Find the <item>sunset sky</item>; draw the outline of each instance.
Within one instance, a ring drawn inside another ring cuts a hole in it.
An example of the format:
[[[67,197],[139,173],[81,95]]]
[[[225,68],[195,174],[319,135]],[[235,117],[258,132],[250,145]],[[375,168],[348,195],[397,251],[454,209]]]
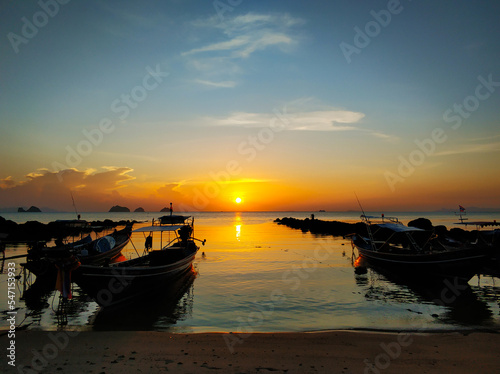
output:
[[[460,205],[500,209],[500,22],[500,3],[496,1],[371,1],[235,0],[95,1],[43,0],[1,2],[0,85],[0,208],[39,206],[71,212],[73,195],[81,211],[106,211],[115,204],[156,212],[171,202],[181,210],[357,210],[356,193],[367,210],[436,210]]]

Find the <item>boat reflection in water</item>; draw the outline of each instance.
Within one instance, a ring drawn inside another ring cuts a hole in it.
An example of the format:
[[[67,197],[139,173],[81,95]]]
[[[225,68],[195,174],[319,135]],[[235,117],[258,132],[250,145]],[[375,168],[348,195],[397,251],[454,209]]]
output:
[[[169,215],[161,218],[160,223],[169,220],[170,224],[165,225],[161,224],[143,227],[132,231],[143,234],[150,233],[146,238],[143,255],[127,261],[111,263],[106,266],[81,265],[72,272],[74,282],[101,306],[108,308],[120,304],[136,301],[146,293],[150,293],[153,300],[166,298],[162,291],[193,270],[192,264],[199,248],[194,241],[199,241],[204,245],[206,240],[200,240],[193,237],[193,221],[187,222],[189,217]],[[161,243],[159,250],[153,250],[153,232],[174,234],[174,237],[164,247]],[[184,223],[177,224],[180,220]]]
[[[54,289],[54,283],[49,279],[45,277],[39,277],[22,292],[21,300],[24,300],[25,310],[25,316],[29,318],[29,325],[42,326],[48,321],[52,321],[57,327],[61,327],[73,324],[78,321],[84,319],[87,312],[87,305],[90,300],[87,295],[76,290],[75,291],[71,300],[66,299],[60,296]]]
[[[157,295],[152,294],[148,294],[141,298],[134,298],[133,302],[125,305],[123,304],[118,307],[100,308],[89,320],[89,325],[93,326],[93,330],[118,330],[122,331],[127,330],[156,331],[167,330],[178,322],[191,316],[194,302],[194,281],[197,275],[196,271],[193,269],[182,277],[177,279],[170,284],[166,285],[159,290]]]
[[[396,217],[377,217],[361,215],[368,235],[358,234],[351,235],[352,248],[356,248],[360,256],[370,261],[370,263],[379,266],[401,276],[418,279],[420,283],[426,282],[432,285],[444,279],[451,280],[465,284],[482,268],[494,249],[491,245],[480,243],[471,244],[451,242],[440,239],[434,230],[426,230],[415,227],[405,226]]]
[[[383,267],[375,265],[364,258],[358,257],[353,264],[355,271],[355,280],[358,287],[362,289],[362,293],[367,301],[400,303],[408,305],[407,311],[418,314],[442,324],[466,327],[495,325],[493,313],[487,302],[499,303],[498,289],[493,290],[477,286],[472,287],[467,283],[463,283],[458,276],[455,280],[451,278],[437,279],[433,282],[421,282],[419,278],[404,276],[389,271]]]
[[[24,301],[26,311],[26,315],[31,317],[32,322],[30,322],[40,326],[42,317],[45,310],[50,307],[49,298],[54,294],[54,283],[45,281],[43,278],[38,278],[31,284],[27,285],[27,288],[23,290],[20,300]]]

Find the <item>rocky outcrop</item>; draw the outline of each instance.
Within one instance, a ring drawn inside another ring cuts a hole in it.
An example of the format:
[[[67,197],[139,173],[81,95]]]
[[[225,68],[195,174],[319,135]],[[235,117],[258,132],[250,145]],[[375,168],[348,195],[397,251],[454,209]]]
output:
[[[277,223],[295,229],[299,229],[304,232],[310,232],[316,235],[324,235],[343,236],[355,233],[366,233],[366,228],[364,224],[360,222],[354,224],[336,221],[326,221],[307,218],[303,220],[289,217],[284,218],[279,218],[274,221]]]
[[[430,220],[425,218],[420,218],[413,220],[408,223],[408,226],[411,227],[419,228],[425,230],[433,230],[434,227],[433,226]]]
[[[109,211],[110,212],[130,212],[130,209],[126,207],[121,207],[123,206],[115,205],[117,206],[113,206]]]
[[[38,207],[34,206],[31,206],[28,210],[24,210],[24,208],[20,207],[18,208],[18,212],[41,212],[41,211]]]
[[[127,220],[113,221],[108,219],[101,221],[95,221],[89,222],[89,225],[75,227],[68,225],[63,221],[56,221],[45,224],[37,221],[30,221],[19,224],[13,221],[4,218],[0,216],[0,233],[7,234],[6,240],[11,241],[25,242],[48,241],[58,238],[65,238],[69,236],[80,236],[81,234],[104,231],[117,226],[123,226],[131,222]],[[138,223],[135,220],[131,223]]]
[[[309,232],[315,235],[321,235],[344,236],[355,233],[366,236],[368,235],[365,223],[361,222],[355,223],[350,223],[335,221],[326,221],[314,219],[299,219],[286,217],[284,218],[278,218],[273,222],[295,229],[299,229],[303,232]],[[471,242],[477,240],[478,230],[468,231],[459,228],[452,228],[449,230],[443,225],[433,226],[431,221],[425,218],[419,218],[409,222],[407,226],[415,227],[434,232],[439,237],[445,237],[464,242]]]

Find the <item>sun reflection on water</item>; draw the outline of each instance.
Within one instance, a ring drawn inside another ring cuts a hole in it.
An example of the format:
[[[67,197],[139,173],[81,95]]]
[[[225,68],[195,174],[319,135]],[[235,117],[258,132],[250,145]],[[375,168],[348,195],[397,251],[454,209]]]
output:
[[[241,214],[240,212],[236,212],[235,215],[235,224],[234,224],[236,232],[236,240],[239,241],[240,241],[241,233],[241,229],[242,223]]]
[[[240,241],[241,231],[241,225],[239,224],[237,225],[235,225],[236,233],[236,240],[239,241]]]

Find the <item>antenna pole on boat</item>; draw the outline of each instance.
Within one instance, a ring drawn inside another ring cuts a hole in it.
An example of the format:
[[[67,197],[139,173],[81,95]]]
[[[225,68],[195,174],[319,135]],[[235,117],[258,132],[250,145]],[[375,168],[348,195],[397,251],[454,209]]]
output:
[[[464,218],[463,215],[466,215],[466,210],[463,206],[459,205],[459,219],[461,224],[465,224],[466,227],[467,225],[468,224],[463,222],[469,219],[468,218]],[[457,215],[457,213],[454,214]]]
[[[366,216],[363,208],[355,191],[354,193],[356,198],[359,206],[365,219],[366,219]]]
[[[70,194],[72,199],[72,203],[75,211],[76,216],[77,214],[77,218],[78,220],[80,219],[80,215],[78,213],[75,203],[72,193],[71,189],[70,192]]]
[[[370,226],[368,219],[361,204],[357,195],[355,191],[354,193],[355,195],[359,206],[362,212],[362,216],[364,220],[367,230],[370,240],[371,245],[373,250],[376,250],[375,242],[374,241]]]

